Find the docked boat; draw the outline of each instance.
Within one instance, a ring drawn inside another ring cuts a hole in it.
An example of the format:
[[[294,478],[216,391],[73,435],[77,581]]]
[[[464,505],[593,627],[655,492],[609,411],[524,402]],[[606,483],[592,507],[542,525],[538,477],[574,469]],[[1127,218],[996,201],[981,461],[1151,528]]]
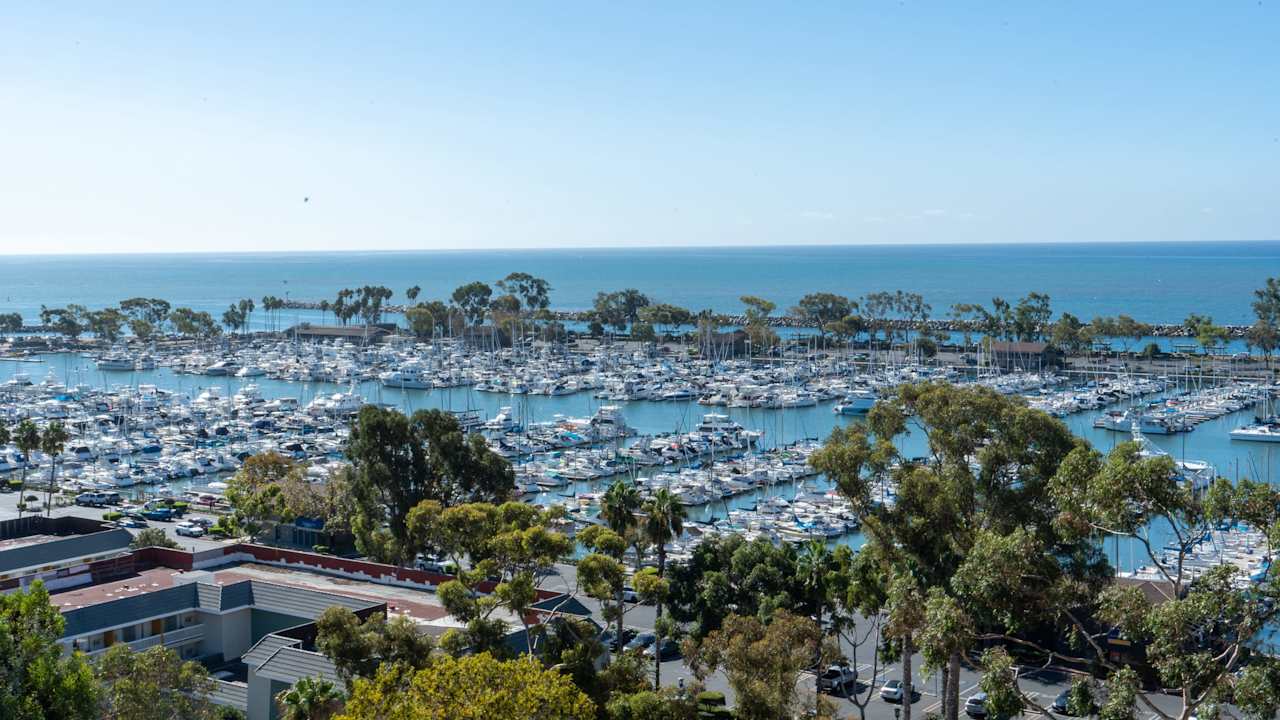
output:
[[[877,401],[878,397],[875,391],[870,389],[858,389],[852,391],[843,397],[833,408],[833,413],[841,415],[859,415],[868,413]]]
[[[1260,442],[1280,442],[1280,419],[1272,418],[1272,419],[1258,422],[1237,428],[1229,432],[1231,439],[1236,440]]]

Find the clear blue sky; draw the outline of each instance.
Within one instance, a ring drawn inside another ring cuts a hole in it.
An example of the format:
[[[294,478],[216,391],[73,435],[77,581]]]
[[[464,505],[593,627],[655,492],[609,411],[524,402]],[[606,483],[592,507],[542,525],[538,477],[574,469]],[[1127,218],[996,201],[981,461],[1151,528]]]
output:
[[[0,9],[0,252],[394,249],[718,244],[1250,240],[1280,238],[1280,2],[875,2],[405,3],[273,2],[5,3]]]

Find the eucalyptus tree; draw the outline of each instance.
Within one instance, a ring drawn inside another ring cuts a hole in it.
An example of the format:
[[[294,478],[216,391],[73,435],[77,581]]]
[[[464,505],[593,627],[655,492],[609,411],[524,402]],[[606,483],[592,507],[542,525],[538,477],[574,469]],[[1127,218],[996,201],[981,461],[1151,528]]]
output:
[[[896,387],[869,412],[867,424],[838,429],[809,462],[835,482],[862,522],[866,542],[859,562],[875,570],[858,574],[859,590],[867,610],[888,613],[887,632],[906,661],[915,647],[925,646],[926,668],[941,670],[946,688],[945,717],[954,720],[957,714],[959,669],[963,643],[931,626],[929,614],[922,614],[922,599],[956,597],[955,574],[973,549],[976,535],[982,529],[1028,528],[1038,535],[1051,535],[1054,516],[1044,498],[1048,484],[1062,461],[1077,445],[1063,423],[986,388],[926,383]],[[911,428],[923,432],[928,450],[925,459],[907,457],[894,442]],[[878,502],[882,489],[891,483],[897,487],[897,501],[891,505]],[[904,662],[904,684],[910,691],[909,663]]]
[[[1249,343],[1261,352],[1265,360],[1267,369],[1270,370],[1272,355],[1280,344],[1280,330],[1275,326],[1261,319],[1252,324],[1245,335]]]
[[[753,295],[744,295],[739,299],[745,306],[746,330],[754,348],[765,349],[777,342],[777,335],[769,325],[769,317],[776,307],[776,303]]]
[[[452,302],[460,308],[465,318],[473,325],[477,326],[482,323],[488,312],[492,289],[489,285],[480,281],[474,281],[455,288],[451,296]]]
[[[826,292],[805,294],[789,312],[791,316],[812,327],[817,329],[820,337],[825,337],[827,324],[840,320],[853,311],[853,303],[846,297],[837,294]]]

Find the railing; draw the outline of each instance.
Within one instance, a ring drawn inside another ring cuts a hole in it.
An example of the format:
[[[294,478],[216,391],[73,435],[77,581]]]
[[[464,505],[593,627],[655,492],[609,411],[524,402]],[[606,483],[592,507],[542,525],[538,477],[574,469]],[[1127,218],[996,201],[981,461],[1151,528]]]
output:
[[[198,624],[165,632],[122,644],[126,644],[135,651],[140,651],[160,645],[172,646],[192,640],[203,638],[204,632],[203,625]],[[105,653],[108,648],[103,648],[87,653],[89,657],[97,657]]]

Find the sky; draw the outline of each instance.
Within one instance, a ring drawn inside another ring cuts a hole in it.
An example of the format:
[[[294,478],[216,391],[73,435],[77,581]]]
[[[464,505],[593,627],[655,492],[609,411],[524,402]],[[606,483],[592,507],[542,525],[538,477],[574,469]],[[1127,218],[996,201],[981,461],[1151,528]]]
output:
[[[0,253],[375,250],[794,244],[1280,240],[1280,1],[1258,2],[710,2],[271,2],[6,2],[0,6]]]

